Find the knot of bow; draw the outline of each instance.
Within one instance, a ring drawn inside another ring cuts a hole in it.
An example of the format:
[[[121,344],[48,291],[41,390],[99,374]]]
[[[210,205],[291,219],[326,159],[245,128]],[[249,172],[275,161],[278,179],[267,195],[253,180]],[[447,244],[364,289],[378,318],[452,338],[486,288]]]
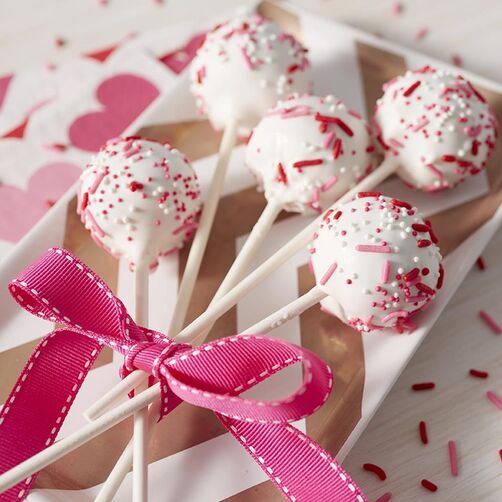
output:
[[[195,348],[135,324],[120,300],[114,296],[106,284],[81,261],[63,249],[51,248],[8,285],[11,294],[21,306],[34,315],[65,326],[46,336],[32,354],[0,414],[0,472],[4,472],[53,443],[76,395],[84,379],[103,346],[107,346],[124,356],[123,375],[139,368],[161,381],[162,397],[161,416],[168,414],[183,401],[212,410],[227,429],[248,452],[287,499],[301,501],[324,501],[361,502],[366,499],[360,490],[330,454],[290,424],[311,414],[320,408],[330,394],[333,380],[330,368],[313,353],[303,348],[280,340],[258,335],[241,335],[220,339]],[[291,395],[279,400],[259,400],[239,396],[244,392],[285,368],[299,362],[303,363],[303,381]],[[18,500],[26,497],[35,475],[1,495],[0,500]],[[39,417],[34,425],[32,416]]]

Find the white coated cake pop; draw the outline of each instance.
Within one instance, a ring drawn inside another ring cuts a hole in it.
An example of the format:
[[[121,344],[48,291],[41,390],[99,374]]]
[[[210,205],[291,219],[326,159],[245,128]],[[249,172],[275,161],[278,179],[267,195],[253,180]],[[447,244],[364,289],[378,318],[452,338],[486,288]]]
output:
[[[437,240],[429,223],[409,203],[383,196],[377,192],[360,192],[354,200],[341,206],[338,210],[327,211],[310,248],[312,263],[317,283],[324,287],[329,296],[321,302],[323,307],[346,323],[361,331],[385,328],[395,328],[399,332],[413,328],[412,316],[427,307],[442,284],[443,276],[440,251],[436,245]]]
[[[192,84],[191,89],[196,97],[197,106],[202,113],[206,114],[215,129],[223,129],[233,120],[237,120],[240,128],[249,131],[258,121],[278,100],[294,92],[304,93],[310,90],[309,63],[306,54],[306,50],[293,36],[282,31],[279,25],[256,14],[245,16],[241,16],[216,26],[207,36],[192,62],[190,72]]]
[[[262,188],[268,201],[277,203],[286,210],[309,214],[323,211],[374,168],[373,147],[368,126],[358,113],[348,109],[341,101],[331,96],[322,97],[304,95],[300,97],[295,96],[278,103],[259,123],[253,131],[246,149],[246,163]]]
[[[385,85],[383,97],[377,101],[374,119],[378,131],[380,142],[387,154],[397,156],[399,163],[398,173],[403,180],[412,186],[431,192],[453,187],[470,175],[477,174],[485,165],[494,147],[497,134],[497,126],[495,118],[483,96],[464,77],[427,66],[416,71],[408,71],[405,75],[396,78]]]
[[[153,267],[157,262],[157,258],[177,249],[191,237],[196,227],[200,208],[198,180],[186,156],[169,145],[136,137],[112,139],[94,156],[81,175],[79,193],[78,212],[95,241],[113,255],[126,257],[132,265],[143,260]]]

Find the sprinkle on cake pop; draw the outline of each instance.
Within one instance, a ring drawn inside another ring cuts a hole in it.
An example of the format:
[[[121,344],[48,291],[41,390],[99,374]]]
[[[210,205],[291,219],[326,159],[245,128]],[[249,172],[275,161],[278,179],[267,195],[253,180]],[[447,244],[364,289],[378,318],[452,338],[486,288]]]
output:
[[[413,328],[412,316],[428,306],[443,282],[443,270],[436,237],[429,222],[425,221],[415,208],[403,201],[386,197],[377,192],[361,192],[353,201],[343,205],[336,211],[327,211],[310,248],[312,263],[317,283],[324,286],[330,296],[320,302],[324,308],[360,331],[370,331],[374,329],[393,328],[400,332]]]
[[[254,14],[236,18],[216,26],[207,35],[205,41],[197,53],[191,65],[190,72],[192,84],[191,89],[196,97],[197,106],[202,113],[206,114],[216,129],[224,129],[231,120],[237,120],[240,128],[249,131],[258,121],[280,98],[284,98],[294,92],[304,93],[310,89],[309,64],[306,54],[307,50],[291,35],[282,31],[277,24],[258,15]]]
[[[485,99],[470,82],[456,74],[426,66],[418,70],[411,71],[388,82],[384,87],[384,94],[377,102],[374,120],[380,143],[386,154],[398,157],[399,165],[397,172],[409,185],[431,192],[453,187],[470,175],[476,174],[484,168],[494,147],[497,134],[496,120]]]
[[[305,96],[293,96],[277,104],[260,122],[253,131],[246,150],[246,164],[262,186],[268,201],[274,201],[286,210],[310,214],[323,211],[374,168],[373,147],[368,126],[358,113],[348,109],[341,101],[330,95],[323,97]]]
[[[125,256],[132,265],[145,259],[152,267],[156,265],[159,256],[163,256],[181,247],[192,235],[196,227],[200,209],[198,180],[187,158],[180,152],[169,145],[136,137],[111,139],[91,161],[82,173],[78,197],[78,210],[82,220],[96,242],[116,257]]]

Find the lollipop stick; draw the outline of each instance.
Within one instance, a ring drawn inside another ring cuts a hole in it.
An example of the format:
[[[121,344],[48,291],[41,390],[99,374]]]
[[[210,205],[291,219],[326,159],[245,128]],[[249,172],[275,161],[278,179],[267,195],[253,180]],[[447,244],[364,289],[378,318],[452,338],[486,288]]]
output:
[[[325,298],[328,295],[317,285],[303,295],[247,329],[242,334],[265,334],[277,327],[302,313]]]
[[[133,440],[130,440],[108,477],[105,481],[94,501],[95,502],[111,502],[114,498],[123,481],[130,470],[133,463]],[[160,401],[155,401],[150,407],[148,414],[148,440],[150,440],[160,412]]]
[[[282,206],[269,202],[262,213],[254,226],[245,243],[219,287],[211,303],[223,296],[235,286],[244,274],[250,262],[263,242],[281,210]]]
[[[133,442],[133,502],[146,502],[148,498],[148,443],[148,407],[137,411],[134,415]],[[136,265],[135,276],[135,320],[138,325],[143,326],[148,326],[148,291],[149,269],[147,263],[143,262]],[[134,390],[138,393],[146,389],[146,384],[141,384]]]
[[[158,383],[135,397],[123,403],[100,417],[95,421],[88,424],[78,430],[72,434],[60,440],[1,475],[0,476],[0,493],[10,488],[34,473],[39,471],[54,462],[68,453],[76,449],[112,427],[137,411],[147,406],[154,401],[159,399],[160,384]]]
[[[303,230],[263,263],[223,297],[218,300],[202,314],[180,332],[176,339],[180,343],[200,344],[203,339],[203,335],[214,322],[236,304],[259,283],[265,279],[275,270],[297,252],[307,245],[322,219],[322,214]],[[336,209],[339,205],[352,199],[358,192],[371,190],[396,171],[398,165],[395,159],[387,157],[379,167],[344,195],[332,205],[330,209]]]
[[[204,204],[198,228],[192,243],[185,269],[179,288],[177,300],[170,326],[168,330],[168,336],[174,336],[180,331],[184,323],[188,307],[212,226],[223,185],[232,149],[236,142],[238,126],[236,121],[231,121],[225,129],[218,154],[218,159],[207,197]]]

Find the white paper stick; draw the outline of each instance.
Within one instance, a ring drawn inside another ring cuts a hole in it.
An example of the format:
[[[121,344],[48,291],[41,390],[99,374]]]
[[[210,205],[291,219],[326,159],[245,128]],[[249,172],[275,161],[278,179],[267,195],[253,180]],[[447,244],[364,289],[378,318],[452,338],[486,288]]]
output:
[[[154,401],[159,399],[160,383],[154,385],[135,397],[121,404],[112,410],[103,415],[95,421],[84,426],[72,434],[58,441],[46,449],[24,461],[0,476],[0,494],[34,473],[39,471],[62,457],[68,453],[76,449],[117,424],[137,411],[144,408]]]
[[[134,415],[133,440],[133,502],[147,502],[148,496],[148,407],[137,411]],[[135,322],[141,326],[147,326],[148,322],[149,270],[148,263],[144,260],[136,264],[135,277]],[[134,390],[138,393],[146,389],[146,384],[142,383]]]
[[[252,326],[241,333],[249,335],[254,334],[265,334],[293,318],[299,315],[314,305],[318,303],[328,295],[320,286],[316,285],[306,293]]]
[[[322,214],[303,230],[263,263],[223,297],[217,301],[190,324],[180,332],[176,338],[177,342],[183,343],[200,344],[208,327],[231,308],[252,289],[297,252],[307,245],[321,222]],[[378,168],[345,194],[330,207],[335,210],[339,205],[352,199],[358,192],[371,190],[392,174],[394,173],[398,166],[394,158],[386,158]]]
[[[115,496],[122,483],[130,470],[133,463],[133,440],[131,440],[126,447],[108,477],[105,481],[94,501],[95,502],[111,502]],[[148,442],[149,443],[153,434],[153,431],[159,416],[161,401],[155,401],[150,407],[148,411],[148,431],[149,435]]]
[[[218,159],[207,197],[204,204],[198,228],[192,243],[185,269],[180,285],[172,319],[167,335],[173,337],[180,331],[183,326],[188,308],[212,226],[223,186],[231,152],[236,142],[238,126],[236,121],[232,121],[225,129],[218,154]]]

